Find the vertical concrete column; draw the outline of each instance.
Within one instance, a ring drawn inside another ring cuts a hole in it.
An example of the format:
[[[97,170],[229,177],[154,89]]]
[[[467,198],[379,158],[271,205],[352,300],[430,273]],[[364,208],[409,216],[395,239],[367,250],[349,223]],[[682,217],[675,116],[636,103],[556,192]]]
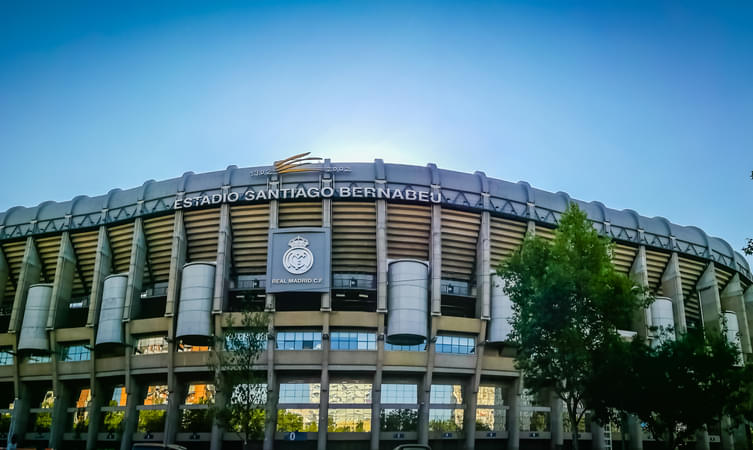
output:
[[[376,200],[376,242],[377,264],[377,311],[383,313],[387,313],[387,283],[388,277],[387,273],[388,269],[387,258],[388,260],[387,241],[387,208],[385,200]]]
[[[329,197],[322,200],[322,227],[327,228],[332,228],[332,201]],[[331,290],[322,294],[321,301],[321,310],[326,314],[332,310],[331,305]],[[326,178],[322,180],[322,187],[332,187],[332,178]],[[329,253],[331,256],[331,232],[330,235],[330,241],[325,244],[329,246]],[[329,173],[324,175],[329,176]]]
[[[387,215],[385,200],[376,200],[376,246],[377,268],[377,311],[378,315],[377,336],[377,361],[373,384],[372,407],[372,428],[370,444],[370,450],[379,450],[379,437],[381,429],[381,390],[385,352],[385,337],[386,333],[385,324],[387,309]],[[376,180],[377,185],[383,185],[385,180]]]
[[[277,382],[275,367],[275,348],[276,344],[275,325],[275,295],[267,292],[265,300],[265,310],[269,315],[267,357],[267,403],[264,440],[263,445],[263,450],[274,450],[275,436],[277,420],[277,408],[279,393],[279,389]],[[270,200],[269,205],[269,229],[274,230],[278,228],[279,205],[278,200]]]
[[[477,243],[476,269],[477,285],[477,316],[484,320],[490,320],[490,313],[491,273],[495,268],[491,267],[490,230],[490,212],[484,211],[481,215],[481,221]],[[483,334],[482,341],[487,337]]]
[[[643,450],[643,434],[640,419],[636,416],[631,414],[627,416],[627,431],[629,438],[629,450]]]
[[[143,228],[143,221],[140,217],[135,220],[134,227],[129,265],[123,321],[128,321],[139,313],[140,300],[140,296],[142,288],[143,276],[146,259],[147,246]]]
[[[330,333],[330,315],[324,312],[323,317],[322,352],[321,391],[320,398],[318,433],[317,450],[326,450],[327,442],[328,409],[329,395],[329,373],[328,369],[330,341],[329,337]]]
[[[427,346],[427,362],[426,371],[424,374],[422,387],[419,390],[418,431],[418,443],[428,445],[429,437],[430,394],[433,381],[433,372],[435,363],[436,349],[436,339],[438,327],[438,320],[430,317],[431,330],[428,337]]]
[[[639,248],[629,273],[630,278],[637,284],[644,288],[649,288],[648,273],[648,269],[646,257],[645,246],[641,245]],[[636,311],[633,321],[633,328],[644,341],[647,341],[649,334],[649,328],[651,325],[651,317],[648,308]]]
[[[679,260],[677,252],[673,252],[661,279],[663,293],[672,300],[673,305],[675,328],[677,333],[682,334],[686,333],[687,329],[684,305],[684,301],[681,272],[679,266]]]
[[[592,435],[592,439],[591,446],[592,450],[604,450],[606,446],[604,431],[604,428],[596,422],[592,421],[590,425]]]
[[[12,413],[12,421],[8,438],[8,444],[10,444],[11,438],[15,435],[17,436],[19,443],[23,443],[27,428],[31,405],[30,400],[30,392],[25,382],[16,382],[16,396]]]
[[[563,402],[553,389],[549,393],[550,417],[550,427],[551,433],[550,450],[559,450],[563,448],[564,442],[563,410]]]
[[[10,271],[6,258],[2,249],[0,246],[0,303],[4,300],[5,287],[9,277]]]
[[[698,281],[696,287],[699,296],[702,316],[704,328],[706,329],[719,331],[721,327],[721,321],[722,315],[721,304],[716,277],[715,266],[713,262],[710,262]]]
[[[277,340],[270,338],[275,336],[274,312],[269,314],[268,332],[269,336],[267,348],[267,402],[266,409],[267,419],[265,422],[265,432],[264,437],[263,450],[273,450],[274,444],[277,421],[277,408],[279,395],[279,391],[274,364],[275,346]],[[271,303],[274,305],[274,296]]]
[[[213,420],[210,438],[210,450],[221,450],[222,448],[224,433],[224,428],[219,424],[217,420]],[[226,392],[224,382],[219,382],[218,385],[223,387],[221,389],[217,389],[214,398],[215,405],[218,410],[222,410],[225,406],[228,398],[232,395],[232,392]],[[217,370],[214,375],[216,380],[221,380],[222,374]]]
[[[640,245],[629,274],[630,278],[637,284],[644,288],[649,288],[648,273],[648,269],[645,250],[645,246]],[[633,321],[633,329],[638,332],[639,337],[646,343],[648,343],[649,333],[649,328],[651,325],[651,317],[648,308],[642,310],[636,311]],[[639,420],[632,415],[628,417],[628,433],[630,437],[629,446],[630,450],[643,450],[643,435]],[[602,433],[602,444],[603,442],[603,431]],[[595,445],[594,441],[591,446]]]
[[[736,313],[740,334],[743,354],[742,357],[746,359],[751,352],[751,345],[747,314],[746,312],[743,288],[741,284],[739,274],[735,273],[722,291],[720,297],[721,304],[723,309],[732,311]]]
[[[431,275],[431,316],[437,316],[441,315],[441,288],[442,266],[441,206],[442,205],[434,204],[431,207],[431,234],[430,253]]]
[[[704,426],[704,428],[696,431],[695,436],[696,440],[695,445],[695,450],[709,450],[710,446],[709,437],[707,429]]]
[[[478,399],[477,395],[479,391],[485,346],[486,329],[488,321],[483,319],[480,324],[478,336],[476,338],[476,349],[474,357],[475,361],[475,368],[473,376],[471,377],[468,391],[466,395],[466,410],[464,414],[465,450],[473,450],[475,447],[475,432],[477,404]]]
[[[72,405],[70,388],[57,378],[53,384],[53,388],[55,399],[53,410],[49,446],[54,449],[63,448],[63,441],[64,433],[68,423],[68,415],[67,408]]]
[[[24,312],[28,290],[31,285],[39,282],[42,270],[42,264],[37,251],[33,238],[29,237],[26,242],[25,248],[19,275],[9,327],[9,332],[14,333],[20,329]]]
[[[139,403],[143,394],[140,384],[136,378],[130,374],[130,367],[127,367],[126,380],[126,387],[127,397],[123,431],[120,450],[130,450],[132,445],[133,435],[136,431],[138,423],[138,411],[136,407]],[[130,360],[127,350],[126,362]],[[130,324],[128,324],[127,328],[130,328]],[[130,337],[130,329],[128,334]]]
[[[385,314],[379,312],[378,316],[377,333],[377,359],[372,388],[372,406],[371,423],[370,450],[379,450],[379,439],[381,428],[381,387],[383,378],[385,331]]]
[[[67,230],[62,235],[56,264],[55,277],[53,283],[51,302],[47,320],[47,329],[51,330],[59,326],[64,326],[68,310],[68,303],[72,291],[74,275],[76,270],[76,255]]]
[[[753,329],[753,284],[744,291],[743,296],[746,311],[751,308],[751,314],[746,314],[748,322],[748,326],[749,334]]]
[[[230,205],[226,203],[221,205],[220,214],[220,221],[218,237],[213,304],[213,314],[221,314],[225,305],[227,293],[229,288],[232,265],[232,231],[230,213]]]
[[[731,422],[730,418],[727,416],[723,416],[720,422],[720,434],[721,446],[722,450],[734,450],[735,446],[734,433],[730,432]]]
[[[101,382],[95,377],[90,377],[91,382],[90,387],[92,397],[87,409],[89,416],[89,423],[86,444],[86,450],[95,450],[98,448],[97,441],[97,436],[99,432],[99,426],[102,414],[100,408],[107,405],[106,403],[107,399]]]
[[[522,375],[521,373],[513,382],[509,394],[509,398],[508,402],[509,408],[507,412],[507,423],[508,435],[507,450],[520,450],[520,413],[521,397],[524,389]]]
[[[99,322],[99,310],[101,305],[102,293],[105,278],[112,273],[112,252],[105,226],[99,227],[97,247],[95,253],[95,260],[90,297],[90,307],[87,320],[87,327],[93,327]],[[94,389],[91,394],[95,396]]]
[[[178,300],[180,289],[182,269],[186,262],[187,256],[187,241],[184,223],[184,210],[175,210],[174,226],[172,238],[170,266],[169,270],[165,317],[173,317],[177,312]]]

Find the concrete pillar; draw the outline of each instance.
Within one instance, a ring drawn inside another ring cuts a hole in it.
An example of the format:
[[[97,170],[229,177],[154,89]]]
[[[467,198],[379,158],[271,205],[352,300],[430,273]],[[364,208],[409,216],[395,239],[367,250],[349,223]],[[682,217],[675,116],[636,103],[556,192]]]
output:
[[[485,345],[486,328],[488,321],[483,319],[480,326],[479,334],[476,338],[476,349],[474,357],[475,363],[475,367],[474,374],[470,381],[469,388],[465,396],[466,408],[464,415],[465,450],[473,450],[475,447],[475,431],[477,404],[477,395],[479,390]]]
[[[550,450],[559,450],[563,448],[564,442],[563,410],[563,402],[553,389],[549,392],[550,400],[549,398],[550,412],[550,427],[551,433]]]
[[[263,450],[273,450],[277,421],[277,407],[279,395],[279,388],[277,384],[276,372],[274,366],[274,360],[276,340],[269,339],[267,349],[267,402],[266,411],[267,419],[265,422],[265,432],[264,437]],[[275,328],[273,311],[269,316],[269,321],[268,330],[269,336],[274,336]],[[272,297],[271,303],[274,307],[274,294],[267,294]]]
[[[381,387],[383,378],[385,331],[385,314],[379,312],[378,316],[377,333],[377,362],[375,370],[372,388],[372,406],[371,423],[370,450],[379,450],[379,437],[381,429]]]
[[[431,275],[431,316],[437,316],[441,315],[441,288],[442,266],[441,211],[441,206],[434,203],[431,207],[431,242],[430,253]]]
[[[490,212],[484,211],[481,215],[481,221],[477,243],[476,269],[477,285],[477,316],[484,320],[490,320],[490,310],[491,276],[491,272],[496,269],[491,266],[490,231]],[[482,341],[486,339],[486,335],[481,335]]]
[[[387,309],[387,291],[388,269],[387,260],[388,256],[387,247],[387,209],[385,200],[376,200],[376,243],[377,265],[377,311],[381,313],[386,313]]]
[[[636,415],[627,415],[627,431],[629,438],[629,450],[643,450],[643,434],[641,426],[641,422]]]
[[[12,413],[12,421],[8,438],[8,443],[10,443],[11,438],[16,435],[19,443],[23,443],[25,434],[28,427],[28,421],[30,414],[31,403],[30,402],[30,393],[26,383],[17,383],[16,396]]]
[[[696,287],[699,296],[704,329],[718,331],[720,330],[722,314],[720,297],[716,277],[715,266],[713,262],[710,262],[698,281]]]
[[[144,269],[146,261],[146,256],[147,246],[143,228],[143,221],[140,217],[135,220],[134,226],[129,266],[123,320],[128,321],[133,317],[137,317],[139,311]]]
[[[109,404],[109,402],[101,382],[96,377],[92,377],[90,386],[92,398],[88,407],[89,421],[88,431],[86,445],[86,450],[96,450],[98,447],[97,440],[97,436],[99,432],[99,426],[102,414],[100,408]]]
[[[10,274],[10,270],[5,256],[1,246],[0,247],[0,304],[4,299],[5,291],[5,287]]]
[[[727,416],[723,416],[720,422],[720,434],[721,446],[722,450],[734,450],[735,446],[734,433],[730,432],[731,424],[731,419]]]
[[[230,206],[222,203],[220,211],[220,221],[218,237],[213,304],[213,314],[221,314],[225,306],[226,298],[230,283],[230,276],[232,265],[232,231],[230,215]]]
[[[175,214],[172,238],[171,255],[168,281],[165,317],[172,317],[176,314],[179,299],[182,269],[186,262],[187,256],[187,241],[183,218],[184,213],[183,210],[177,210]]]
[[[695,450],[710,450],[710,445],[708,432],[706,428],[703,429],[696,431],[695,435],[696,439],[695,446]]]
[[[140,384],[136,378],[128,373],[126,375],[126,386],[127,398],[125,416],[123,420],[124,424],[120,450],[130,450],[132,445],[133,435],[136,431],[138,423],[138,411],[136,407],[141,400],[143,393]],[[127,355],[126,360],[131,359]]]
[[[524,389],[523,385],[522,374],[517,378],[515,379],[510,390],[508,403],[509,408],[507,412],[507,425],[508,435],[507,450],[520,450],[520,427],[519,423],[520,419],[520,415],[521,397]]]
[[[661,281],[663,294],[671,299],[673,304],[674,319],[676,334],[683,334],[687,332],[687,328],[684,305],[684,301],[681,272],[679,266],[679,260],[677,252],[673,252],[663,274]]]
[[[95,260],[90,297],[90,307],[87,322],[87,327],[93,327],[99,322],[99,310],[101,305],[102,293],[105,278],[112,273],[112,253],[105,225],[99,228],[97,248],[95,255]],[[95,395],[93,390],[92,395]]]
[[[605,440],[604,431],[603,427],[596,422],[592,421],[590,425],[592,435],[591,450],[605,450]]]
[[[735,273],[721,293],[720,297],[721,305],[724,310],[729,310],[736,313],[740,334],[743,354],[751,354],[751,343],[743,289],[740,280],[739,274]],[[741,355],[744,357],[747,355]]]
[[[327,442],[328,409],[329,395],[329,372],[328,368],[330,341],[329,337],[330,333],[329,320],[330,322],[330,315],[326,313],[323,316],[322,349],[322,361],[320,402],[319,413],[318,433],[317,450],[326,450]]]
[[[65,327],[68,310],[68,301],[70,300],[76,268],[76,256],[68,231],[62,233],[57,260],[51,300],[47,321],[47,329],[51,330],[58,327]]]
[[[39,282],[42,270],[42,264],[37,251],[33,238],[29,237],[26,242],[25,248],[19,275],[9,327],[9,332],[14,333],[20,329],[24,313],[28,290],[31,285]]]
[[[429,425],[430,395],[433,378],[433,372],[435,361],[436,349],[437,321],[434,317],[430,317],[431,331],[428,338],[427,345],[427,366],[424,374],[422,386],[419,390],[418,427],[418,443],[428,445]]]
[[[646,259],[645,246],[641,245],[639,248],[630,271],[629,276],[635,283],[644,288],[649,288],[648,273],[648,268]],[[646,343],[649,335],[649,328],[651,325],[651,320],[648,308],[636,311],[633,321],[633,328]]]
[[[68,415],[67,408],[72,405],[70,388],[59,380],[55,380],[53,384],[53,389],[55,396],[55,400],[53,408],[52,421],[50,436],[49,446],[54,449],[63,448],[63,441],[64,433],[68,423]]]
[[[751,314],[746,313],[746,317],[748,321],[748,329],[750,334],[753,329],[753,284],[744,291],[743,296],[746,311],[751,308]]]

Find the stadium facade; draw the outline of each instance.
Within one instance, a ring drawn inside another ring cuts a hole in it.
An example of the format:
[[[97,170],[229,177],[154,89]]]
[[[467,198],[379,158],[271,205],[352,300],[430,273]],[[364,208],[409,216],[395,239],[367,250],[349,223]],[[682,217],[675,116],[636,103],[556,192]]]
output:
[[[142,187],[59,203],[45,202],[34,208],[15,207],[0,215],[0,338],[0,422],[4,436],[14,435],[27,447],[129,449],[134,441],[177,443],[193,448],[238,448],[240,438],[207,420],[208,403],[215,399],[208,345],[239,317],[243,304],[271,312],[270,336],[257,368],[267,375],[268,413],[264,448],[389,448],[407,442],[429,443],[436,448],[547,448],[573,438],[560,403],[548,397],[526,395],[514,365],[514,349],[506,344],[510,304],[492,270],[531,233],[551,239],[561,213],[573,201],[586,211],[597,230],[615,242],[613,258],[617,267],[663,299],[665,308],[651,308],[636,321],[634,332],[643,339],[654,339],[650,326],[670,322],[678,329],[716,327],[726,315],[746,359],[752,354],[746,306],[753,302],[750,266],[725,241],[708,236],[701,230],[569,198],[568,194],[543,192],[523,182],[515,183],[436,168],[382,163],[334,163],[326,159],[312,166],[239,168],[143,183]],[[618,445],[623,433],[590,425],[579,434],[585,448],[600,450]],[[732,448],[734,437],[713,429],[699,437],[698,448]],[[653,445],[633,422],[624,430],[631,450]]]

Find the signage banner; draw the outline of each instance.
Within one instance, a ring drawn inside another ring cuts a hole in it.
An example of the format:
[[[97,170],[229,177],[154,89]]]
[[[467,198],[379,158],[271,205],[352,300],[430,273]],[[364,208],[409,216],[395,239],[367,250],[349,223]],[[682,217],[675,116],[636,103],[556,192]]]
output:
[[[331,263],[330,252],[331,240],[329,228],[300,227],[301,228],[287,228],[271,230],[269,235],[266,291],[270,293],[293,292],[329,292],[331,281],[330,269]]]

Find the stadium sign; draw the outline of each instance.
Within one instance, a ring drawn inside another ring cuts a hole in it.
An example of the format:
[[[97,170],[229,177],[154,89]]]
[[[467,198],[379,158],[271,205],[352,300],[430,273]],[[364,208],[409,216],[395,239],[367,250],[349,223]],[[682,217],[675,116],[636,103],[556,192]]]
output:
[[[268,249],[268,261],[266,291],[271,293],[305,291],[310,292],[328,292],[330,287],[330,232],[329,228],[305,227],[270,230]]]

